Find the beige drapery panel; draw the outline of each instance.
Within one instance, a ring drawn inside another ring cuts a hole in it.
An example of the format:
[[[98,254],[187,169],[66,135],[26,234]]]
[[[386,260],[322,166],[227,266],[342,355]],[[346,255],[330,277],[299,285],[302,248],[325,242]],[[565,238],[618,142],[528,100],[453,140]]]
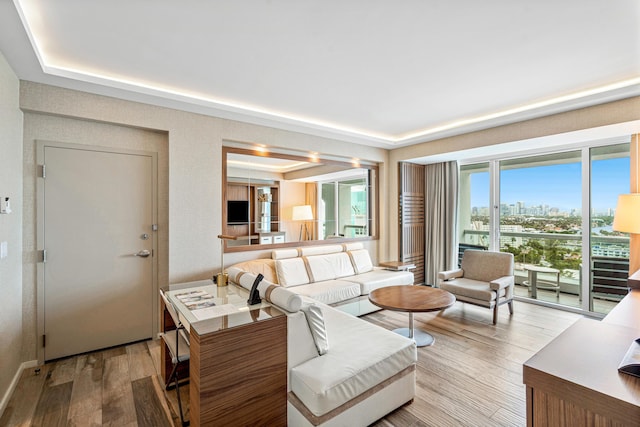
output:
[[[439,164],[425,165],[425,283],[437,286],[437,275],[439,271],[449,270],[457,267],[458,238],[457,234],[458,166],[457,162],[453,161]]]
[[[310,205],[312,210],[314,221],[311,223],[307,223],[307,227],[309,231],[310,235],[310,240],[317,240],[318,238],[317,228],[318,226],[317,200],[318,188],[317,183],[305,183],[305,204]]]

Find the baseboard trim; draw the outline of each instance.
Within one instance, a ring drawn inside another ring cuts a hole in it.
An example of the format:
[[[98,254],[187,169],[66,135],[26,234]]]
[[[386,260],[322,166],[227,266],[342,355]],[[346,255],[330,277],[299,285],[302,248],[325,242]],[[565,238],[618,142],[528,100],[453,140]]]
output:
[[[22,362],[15,374],[11,383],[9,387],[6,391],[0,403],[0,417],[4,414],[4,410],[5,410],[14,391],[17,386],[23,371],[29,368],[33,368],[38,366],[37,360]]]

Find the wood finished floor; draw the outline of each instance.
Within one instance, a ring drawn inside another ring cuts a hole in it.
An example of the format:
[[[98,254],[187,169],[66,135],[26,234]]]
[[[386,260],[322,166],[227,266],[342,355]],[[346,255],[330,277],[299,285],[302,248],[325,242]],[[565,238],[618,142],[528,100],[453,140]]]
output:
[[[525,426],[525,388],[522,382],[522,364],[566,328],[579,319],[579,315],[515,301],[515,314],[509,318],[507,307],[501,307],[498,326],[491,325],[491,311],[459,302],[443,313],[419,313],[415,315],[415,326],[431,333],[436,339],[435,346],[418,348],[417,384],[415,398],[412,404],[402,407],[375,423],[375,427],[426,426]],[[0,426],[180,426],[175,390],[164,391],[161,380],[158,376],[160,341],[148,341],[61,360],[44,365],[36,376],[33,369],[26,369],[0,421]],[[391,329],[407,326],[408,314],[383,310],[363,317],[366,321]],[[181,393],[188,420],[188,389],[182,386]]]

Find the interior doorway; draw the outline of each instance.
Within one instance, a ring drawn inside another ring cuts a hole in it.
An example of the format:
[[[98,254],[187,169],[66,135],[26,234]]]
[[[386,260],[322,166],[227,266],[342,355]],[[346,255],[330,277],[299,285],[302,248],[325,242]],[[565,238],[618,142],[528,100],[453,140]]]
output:
[[[43,262],[38,263],[38,336],[43,339],[38,346],[38,360],[44,361],[152,337],[157,310],[157,226],[157,158],[155,153],[47,142],[38,142],[37,161],[43,172],[38,180],[37,242]]]

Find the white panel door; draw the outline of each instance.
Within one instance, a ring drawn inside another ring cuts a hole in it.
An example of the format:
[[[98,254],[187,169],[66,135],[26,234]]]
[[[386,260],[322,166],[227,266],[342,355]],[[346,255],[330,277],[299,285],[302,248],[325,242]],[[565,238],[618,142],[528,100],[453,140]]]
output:
[[[46,175],[43,181],[43,226],[46,261],[43,265],[44,321],[44,361],[153,337],[153,237],[152,226],[154,219],[154,160],[153,156],[51,146],[44,146]]]

